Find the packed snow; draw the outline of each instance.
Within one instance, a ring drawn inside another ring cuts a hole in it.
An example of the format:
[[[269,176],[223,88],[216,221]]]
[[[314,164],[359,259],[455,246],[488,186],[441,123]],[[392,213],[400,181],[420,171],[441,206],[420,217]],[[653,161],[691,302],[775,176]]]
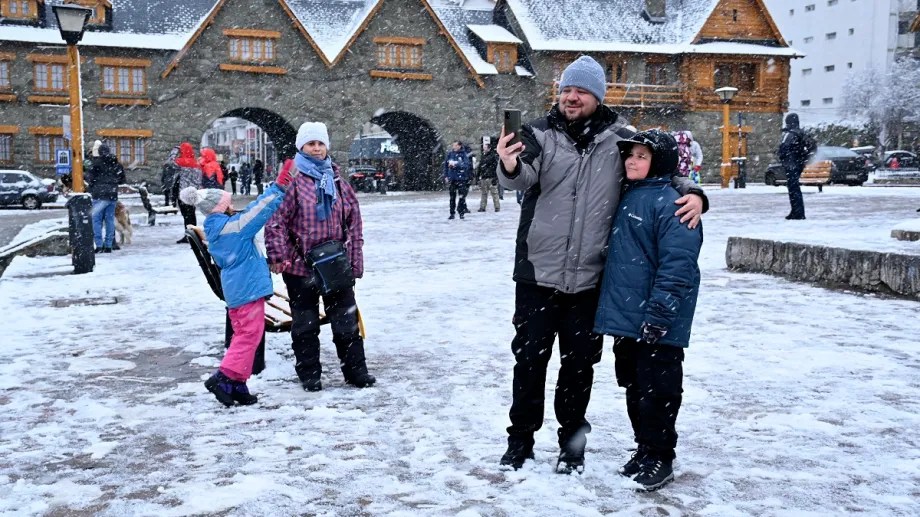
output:
[[[920,189],[825,187],[823,194],[805,187],[806,221],[784,221],[789,203],[783,188],[752,186],[744,190],[707,188],[713,209],[705,216],[701,290],[692,339],[685,364],[685,394],[678,422],[676,481],[656,493],[637,493],[616,472],[633,447],[621,389],[615,385],[610,339],[595,374],[585,474],[565,476],[553,473],[557,450],[551,399],[559,360],[555,357],[547,380],[546,423],[536,436],[536,459],[517,472],[499,470],[511,395],[513,283],[510,277],[519,209],[509,192],[500,212],[477,213],[478,192],[472,192],[468,219],[448,221],[446,193],[361,194],[366,233],[366,277],[358,282],[357,297],[367,327],[367,361],[379,384],[363,391],[344,385],[327,328],[323,329],[324,392],[304,393],[295,377],[288,334],[268,334],[268,369],[249,383],[260,403],[225,410],[201,385],[222,358],[224,308],[210,290],[188,246],[174,244],[183,232],[179,216],[158,217],[163,226],[147,227],[135,216],[134,243],[113,254],[98,255],[94,273],[73,276],[69,257],[16,258],[0,279],[3,344],[0,350],[0,515],[515,515],[904,515],[920,515],[920,352],[917,348],[919,302],[795,283],[775,277],[726,271],[724,253],[728,236],[748,236],[920,254],[920,244],[890,239],[891,227],[919,215]]]

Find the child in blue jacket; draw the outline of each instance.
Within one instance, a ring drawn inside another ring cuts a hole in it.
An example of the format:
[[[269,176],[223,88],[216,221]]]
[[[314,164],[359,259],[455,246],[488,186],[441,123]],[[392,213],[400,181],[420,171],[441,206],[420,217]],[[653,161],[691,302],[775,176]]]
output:
[[[231,205],[231,193],[217,189],[197,189],[189,187],[180,192],[180,200],[189,205],[193,205],[206,214],[204,229],[210,254],[221,271],[221,284],[233,332],[233,337],[218,370],[203,384],[224,406],[256,404],[258,398],[249,392],[246,383],[252,372],[253,359],[264,332],[265,298],[271,296],[274,290],[267,262],[256,247],[254,237],[280,206],[291,179],[289,168],[281,173],[275,183],[241,212],[235,212]]]
[[[673,214],[673,203],[680,195],[671,185],[670,179],[678,167],[677,143],[669,133],[654,129],[637,133],[633,138],[618,142],[626,173],[626,182],[609,240],[607,257],[594,330],[598,333],[614,336],[615,369],[618,385],[626,388],[627,411],[638,447],[632,458],[619,470],[622,475],[633,478],[641,490],[654,491],[674,479],[672,465],[677,438],[675,423],[681,403],[684,349],[688,346],[700,279],[698,260],[703,238],[701,225],[691,230]]]

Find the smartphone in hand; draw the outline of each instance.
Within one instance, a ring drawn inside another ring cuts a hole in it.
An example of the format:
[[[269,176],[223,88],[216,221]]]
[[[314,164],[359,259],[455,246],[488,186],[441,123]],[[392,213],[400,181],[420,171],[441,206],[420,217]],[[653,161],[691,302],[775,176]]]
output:
[[[509,146],[517,143],[521,141],[520,135],[521,127],[521,110],[504,110],[504,131],[506,135],[514,132],[514,138],[512,138],[508,144]]]

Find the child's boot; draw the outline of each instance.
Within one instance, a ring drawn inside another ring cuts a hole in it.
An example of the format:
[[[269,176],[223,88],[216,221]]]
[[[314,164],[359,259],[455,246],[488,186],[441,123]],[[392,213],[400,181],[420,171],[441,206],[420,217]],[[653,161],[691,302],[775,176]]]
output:
[[[229,378],[218,370],[208,379],[204,383],[205,387],[216,397],[218,401],[228,407],[233,406],[235,401],[234,394],[235,381]]]
[[[258,398],[249,392],[246,382],[239,381],[235,381],[231,398],[241,405],[252,405],[258,402]]]

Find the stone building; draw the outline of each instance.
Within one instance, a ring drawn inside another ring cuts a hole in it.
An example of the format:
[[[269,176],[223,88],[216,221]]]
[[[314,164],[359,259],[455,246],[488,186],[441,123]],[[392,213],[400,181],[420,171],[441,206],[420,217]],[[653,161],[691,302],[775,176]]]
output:
[[[592,55],[608,68],[610,86],[605,101],[639,128],[654,126],[692,130],[707,154],[704,178],[717,179],[723,114],[713,89],[727,84],[741,89],[732,106],[744,119],[733,132],[733,153],[770,161],[786,107],[789,61],[797,54],[784,43],[761,0],[136,0],[70,0],[95,10],[90,26],[81,43],[85,145],[99,138],[110,142],[129,169],[129,181],[157,181],[160,164],[171,147],[182,141],[197,143],[216,118],[238,116],[261,126],[282,154],[291,154],[297,125],[306,120],[324,120],[330,127],[333,157],[344,164],[349,144],[364,123],[373,122],[395,137],[404,158],[408,186],[425,187],[436,176],[445,143],[458,139],[474,143],[498,132],[503,109],[522,109],[525,119],[539,117],[551,104],[556,80],[564,66],[580,54]],[[62,117],[67,114],[68,92],[65,49],[56,28],[50,0],[0,0],[0,166],[25,168],[51,176],[54,148],[64,147]]]

